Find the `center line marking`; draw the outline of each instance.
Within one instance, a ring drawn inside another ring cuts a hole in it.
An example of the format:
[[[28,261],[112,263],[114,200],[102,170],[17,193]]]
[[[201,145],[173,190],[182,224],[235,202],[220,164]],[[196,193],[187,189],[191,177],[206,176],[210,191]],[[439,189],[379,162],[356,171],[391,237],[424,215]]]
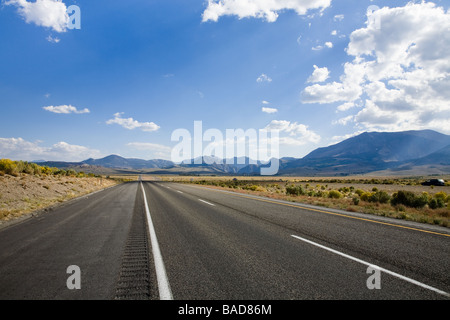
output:
[[[201,199],[197,199],[200,201],[212,206],[216,206],[213,204],[208,202]]]
[[[333,249],[327,247],[306,239],[300,237],[295,235],[290,235],[297,239],[318,247],[344,257],[357,262],[377,269],[381,271],[403,280],[426,289],[430,290],[450,298],[450,294],[446,292],[412,279],[396,273],[378,266],[374,265],[362,260]]]
[[[157,279],[160,298],[162,300],[173,300],[173,297],[169,283],[166,271],[161,253],[158,242],[155,230],[152,221],[145,192],[142,181],[141,183],[141,187],[144,198],[144,201],[147,219],[151,241],[152,250],[153,254],[156,272]]]

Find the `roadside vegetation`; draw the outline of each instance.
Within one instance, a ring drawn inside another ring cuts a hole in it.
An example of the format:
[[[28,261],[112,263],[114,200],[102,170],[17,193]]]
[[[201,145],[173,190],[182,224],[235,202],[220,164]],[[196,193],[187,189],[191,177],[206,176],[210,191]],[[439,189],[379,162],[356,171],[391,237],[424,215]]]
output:
[[[261,179],[242,177],[229,178],[217,177],[201,178],[203,177],[170,179],[174,181],[212,186],[218,188],[231,190],[239,192],[257,194],[273,198],[316,205],[344,210],[352,212],[358,212],[444,226],[449,228],[450,206],[450,184],[443,187],[422,186],[423,179],[417,178],[388,178],[384,179],[370,178],[338,179],[330,178],[301,178]]]
[[[6,174],[16,177],[21,174],[40,175],[46,176],[50,175],[59,176],[86,177],[99,177],[92,173],[86,174],[83,172],[78,172],[72,169],[65,170],[46,166],[40,166],[34,163],[23,161],[13,161],[9,159],[0,159],[0,176],[4,176]]]
[[[7,159],[0,159],[0,224],[5,221],[15,219],[36,211],[48,208],[54,205],[116,184],[121,182],[125,179],[108,179],[101,176],[90,173],[78,172],[72,169],[65,170],[43,166],[23,161],[14,161]]]

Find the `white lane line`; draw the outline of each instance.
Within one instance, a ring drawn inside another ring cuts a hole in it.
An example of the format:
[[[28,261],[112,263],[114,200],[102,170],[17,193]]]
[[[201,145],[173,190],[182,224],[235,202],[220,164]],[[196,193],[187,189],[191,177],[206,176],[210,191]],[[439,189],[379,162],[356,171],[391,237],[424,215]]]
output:
[[[313,245],[323,249],[339,255],[349,259],[357,262],[374,268],[398,278],[413,284],[432,291],[450,298],[450,294],[446,292],[425,284],[410,278],[404,276],[383,268],[372,264],[362,260],[327,247],[306,239],[300,237],[295,235],[290,235],[295,238]]]
[[[177,192],[183,194],[183,192],[178,190],[177,191]]]
[[[141,187],[143,194],[145,207],[149,229],[150,236],[153,255],[155,266],[158,285],[160,300],[173,300],[173,296],[171,290],[167,275],[163,260],[159,246],[155,230],[152,221],[145,192],[142,181],[141,183]]]
[[[208,202],[201,199],[198,199],[198,200],[211,206],[216,206],[213,204]]]

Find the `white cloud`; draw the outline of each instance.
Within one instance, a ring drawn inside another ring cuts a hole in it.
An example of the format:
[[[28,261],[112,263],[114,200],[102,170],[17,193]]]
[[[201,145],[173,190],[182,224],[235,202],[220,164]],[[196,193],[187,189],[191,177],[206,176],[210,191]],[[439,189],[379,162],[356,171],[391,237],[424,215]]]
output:
[[[344,102],[338,107],[338,111],[349,110],[355,103],[363,108],[354,115],[354,121],[369,130],[393,131],[415,129],[433,129],[443,132],[450,132],[450,51],[450,12],[432,3],[423,2],[421,3],[409,3],[403,7],[391,8],[385,7],[372,13],[371,20],[379,21],[379,27],[374,23],[367,23],[367,26],[352,32],[347,50],[348,55],[353,57],[353,61],[346,63],[340,81],[321,85],[315,84],[304,89],[302,93],[302,102],[307,103],[323,103]]]
[[[25,0],[9,0],[4,2],[7,5],[13,5],[17,7],[20,15],[24,18],[27,23],[32,23],[39,26],[50,28],[57,32],[66,32],[69,18],[66,5],[62,1],[56,0],[37,0],[34,2],[29,2]]]
[[[73,113],[77,114],[90,113],[90,110],[86,108],[79,110],[75,107],[70,105],[61,105],[59,106],[47,106],[42,108],[45,110],[53,113],[62,114],[69,114]]]
[[[160,127],[153,122],[140,122],[131,118],[123,118],[121,117],[123,113],[115,113],[114,115],[114,119],[111,119],[106,122],[108,124],[117,124],[129,130],[140,129],[143,131],[148,132],[157,131]]]
[[[334,17],[334,21],[342,21],[344,18],[344,14],[338,14],[340,15],[335,15]]]
[[[354,115],[349,115],[349,116],[342,118],[332,122],[334,124],[339,124],[344,126],[348,124],[350,122],[354,120]]]
[[[270,114],[278,112],[278,109],[274,108],[264,107],[262,107],[262,112]]]
[[[312,47],[312,50],[315,51],[319,51],[324,49],[325,48],[331,48],[333,47],[333,43],[331,42],[325,42],[323,45],[319,45]]]
[[[267,105],[271,103],[270,102],[263,100],[262,103],[263,104]]]
[[[60,39],[56,37],[52,37],[50,34],[46,39],[48,41],[52,43],[59,43],[60,41]]]
[[[308,79],[307,81],[311,83],[323,82],[329,78],[329,71],[326,67],[320,68],[318,66],[314,65],[314,70],[312,74]]]
[[[292,122],[285,120],[273,120],[264,128],[267,130],[279,130],[280,133],[287,133],[293,138],[299,141],[299,143],[304,144],[311,142],[312,143],[317,143],[322,139],[319,135],[309,129],[307,125],[301,124],[296,123],[298,122]],[[280,136],[280,143],[284,140],[282,140]]]
[[[266,20],[268,22],[274,22],[277,20],[279,13],[284,10],[295,10],[300,15],[305,15],[310,9],[319,9],[323,10],[331,5],[331,0],[313,0],[309,1],[301,0],[221,0],[208,0],[208,5],[202,15],[203,22],[210,21],[217,22],[221,16],[231,15],[235,15],[239,17],[239,19],[251,17],[252,18],[258,18]]]
[[[270,77],[263,73],[264,74],[262,74],[258,77],[256,81],[259,83],[266,82],[270,83],[271,81],[272,83],[272,79]]]
[[[343,112],[348,110],[357,106],[355,103],[351,102],[347,102],[343,104],[342,104],[337,107],[337,111],[339,112]]]
[[[69,144],[65,142],[59,142],[49,147],[40,146],[40,142],[33,142],[27,141],[21,138],[0,138],[0,158],[8,158],[14,160],[19,160],[30,161],[37,160],[60,161],[81,161],[92,157],[95,158],[103,156],[100,151],[83,146]]]

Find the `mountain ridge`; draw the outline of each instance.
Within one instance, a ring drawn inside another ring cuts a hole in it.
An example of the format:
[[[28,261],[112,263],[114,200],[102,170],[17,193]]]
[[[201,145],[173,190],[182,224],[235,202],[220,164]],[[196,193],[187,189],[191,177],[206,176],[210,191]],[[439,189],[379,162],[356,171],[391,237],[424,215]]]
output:
[[[399,173],[404,168],[410,169],[415,167],[439,165],[442,170],[450,172],[450,136],[431,130],[412,130],[399,132],[365,132],[330,146],[317,148],[302,158],[287,157],[279,159],[280,167],[277,175],[315,176],[326,175],[353,175],[388,170]],[[142,171],[178,174],[211,174],[258,175],[264,164],[246,157],[228,159],[222,159],[212,156],[206,156],[184,161],[178,164],[169,160],[157,159],[146,160],[134,158],[125,158],[118,155],[110,155],[100,159],[89,159],[79,162],[41,162],[40,165],[44,165],[60,167],[107,168],[111,170],[127,171]]]

